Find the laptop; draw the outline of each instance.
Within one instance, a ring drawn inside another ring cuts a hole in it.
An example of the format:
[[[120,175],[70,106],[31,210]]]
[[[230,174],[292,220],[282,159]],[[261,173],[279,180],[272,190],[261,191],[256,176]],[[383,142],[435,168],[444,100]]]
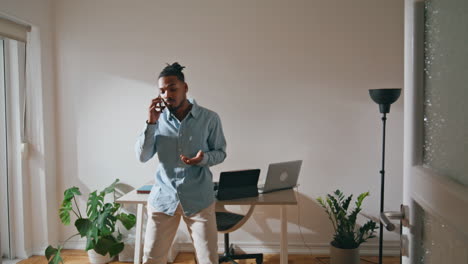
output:
[[[274,163],[270,164],[268,170],[265,182],[264,184],[259,186],[259,193],[265,193],[285,189],[289,189],[295,187],[297,184],[298,178],[302,164],[302,160],[298,160],[294,161],[290,161],[286,162]]]
[[[218,200],[228,200],[241,198],[252,197],[258,196],[258,181],[260,173],[260,169],[254,169],[250,170],[246,170],[232,171],[221,172],[220,177],[219,183],[215,183],[215,195]]]

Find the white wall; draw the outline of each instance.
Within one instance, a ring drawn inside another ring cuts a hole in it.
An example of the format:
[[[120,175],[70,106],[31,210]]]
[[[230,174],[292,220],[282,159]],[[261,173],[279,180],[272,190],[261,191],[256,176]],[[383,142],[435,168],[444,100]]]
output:
[[[28,120],[35,141],[31,143],[27,164],[29,172],[27,176],[28,180],[23,188],[31,193],[23,195],[31,201],[25,201],[25,205],[30,212],[26,217],[25,236],[26,249],[18,249],[17,254],[24,251],[26,255],[43,253],[46,246],[50,243],[56,244],[58,238],[57,219],[58,204],[56,195],[55,132],[55,105],[53,49],[53,35],[51,5],[51,0],[0,0],[0,12],[6,16],[30,25],[40,33],[40,46],[41,66],[34,69],[43,71],[39,74],[42,80],[40,85],[35,83],[34,87],[41,87],[43,90],[31,92],[32,94],[39,95],[31,105],[34,110],[39,109],[31,116],[40,116],[41,120]],[[21,257],[25,257],[22,252]]]
[[[156,95],[157,75],[167,62],[179,62],[184,66],[190,95],[202,105],[214,110],[220,114],[228,144],[228,159],[212,169],[217,178],[221,170],[261,168],[263,178],[269,162],[304,159],[300,180],[300,219],[297,207],[290,207],[289,242],[300,250],[305,250],[298,226],[300,222],[305,242],[315,250],[325,249],[331,238],[331,226],[326,216],[313,200],[340,187],[346,194],[370,191],[372,196],[364,202],[366,212],[376,214],[379,209],[381,122],[378,107],[369,97],[367,89],[403,86],[403,1],[348,0],[318,1],[302,0],[286,1],[162,1],[86,0],[78,1],[55,1],[57,68],[57,139],[58,193],[74,185],[86,193],[104,187],[117,177],[130,186],[136,187],[152,179],[157,161],[141,164],[136,160],[133,148],[136,138],[144,124],[148,102]],[[403,98],[392,106],[388,119],[386,209],[397,210],[401,204],[403,126]],[[257,208],[253,218],[240,230],[231,235],[232,241],[244,247],[262,247],[265,251],[277,249],[279,241],[279,209],[265,206]],[[76,230],[64,228],[59,236],[63,241]],[[189,242],[186,232],[179,233],[179,241]],[[386,235],[385,239],[396,240],[397,236]]]

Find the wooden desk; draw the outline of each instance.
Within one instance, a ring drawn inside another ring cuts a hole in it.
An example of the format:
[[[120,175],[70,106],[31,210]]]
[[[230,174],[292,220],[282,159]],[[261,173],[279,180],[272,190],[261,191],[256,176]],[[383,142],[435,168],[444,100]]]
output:
[[[231,200],[218,201],[216,202],[222,205],[266,205],[281,206],[281,219],[280,264],[288,264],[287,222],[287,205],[297,205],[297,199],[294,189],[288,189],[259,195],[258,197],[254,197]],[[143,249],[141,246],[142,239],[143,209],[147,202],[148,194],[137,194],[136,189],[119,198],[116,202],[123,204],[137,204],[137,214],[135,250],[134,264],[141,264]]]

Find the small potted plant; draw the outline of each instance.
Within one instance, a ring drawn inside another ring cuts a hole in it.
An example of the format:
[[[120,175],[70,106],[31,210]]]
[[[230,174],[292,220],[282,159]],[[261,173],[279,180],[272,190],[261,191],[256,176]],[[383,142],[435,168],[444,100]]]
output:
[[[64,263],[60,253],[65,243],[71,238],[79,235],[87,239],[85,250],[87,251],[91,263],[96,264],[108,263],[125,248],[122,239],[122,235],[118,229],[116,231],[116,222],[120,221],[126,229],[130,229],[136,224],[136,217],[132,214],[119,213],[120,204],[114,202],[104,203],[104,197],[108,194],[115,192],[115,186],[119,179],[117,179],[109,186],[100,192],[95,191],[90,194],[87,203],[86,211],[87,217],[84,217],[79,209],[75,196],[81,195],[79,188],[75,187],[67,189],[64,193],[64,198],[59,210],[59,214],[61,221],[65,226],[71,224],[71,212],[77,217],[74,223],[78,233],[70,237],[61,245],[56,248],[49,245],[45,251],[45,255],[49,264],[53,264]],[[72,200],[76,207],[74,210]]]
[[[377,228],[376,222],[370,220],[363,225],[359,227],[356,223],[357,216],[361,210],[362,203],[365,197],[369,196],[369,192],[362,193],[358,197],[353,210],[349,208],[353,195],[346,197],[340,190],[336,190],[332,195],[328,194],[325,198],[319,197],[317,200],[319,204],[323,207],[332,223],[334,230],[333,240],[331,241],[330,264],[359,264],[359,248],[360,244],[374,237],[374,233]]]

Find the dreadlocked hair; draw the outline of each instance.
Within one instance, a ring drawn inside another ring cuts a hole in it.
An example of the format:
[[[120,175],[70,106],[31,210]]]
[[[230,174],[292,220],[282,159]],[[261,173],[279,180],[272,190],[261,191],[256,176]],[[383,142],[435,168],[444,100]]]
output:
[[[176,76],[179,80],[184,82],[185,80],[184,74],[182,72],[183,69],[187,67],[183,66],[182,66],[177,62],[176,62],[171,65],[168,63],[166,63],[167,65],[161,72],[159,75],[158,79],[162,77],[169,76]]]

